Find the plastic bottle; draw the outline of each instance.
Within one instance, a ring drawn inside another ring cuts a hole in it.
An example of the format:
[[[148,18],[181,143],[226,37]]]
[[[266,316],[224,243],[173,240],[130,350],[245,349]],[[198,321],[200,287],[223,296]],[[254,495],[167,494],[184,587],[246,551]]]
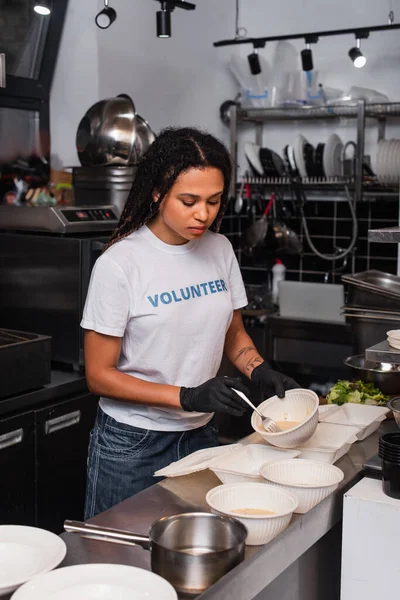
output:
[[[272,282],[272,299],[274,304],[279,305],[279,285],[278,285],[280,281],[284,281],[285,279],[286,268],[280,259],[276,259],[276,263],[272,268],[273,281]]]

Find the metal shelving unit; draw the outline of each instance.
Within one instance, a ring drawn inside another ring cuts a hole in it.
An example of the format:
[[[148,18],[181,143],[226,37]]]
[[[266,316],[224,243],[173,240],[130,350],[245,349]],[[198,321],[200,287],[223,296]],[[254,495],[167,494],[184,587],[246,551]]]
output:
[[[369,348],[365,350],[365,355],[366,359],[374,362],[389,363],[396,364],[400,364],[400,351],[392,348],[386,340]]]
[[[270,122],[289,121],[350,119],[355,119],[357,131],[355,163],[355,177],[352,185],[355,201],[361,201],[363,197],[380,196],[393,197],[398,195],[398,190],[368,182],[364,182],[362,167],[364,156],[366,118],[377,120],[378,130],[378,141],[385,138],[386,120],[391,117],[400,117],[400,102],[380,104],[368,104],[362,100],[348,105],[306,106],[283,108],[244,108],[239,105],[233,104],[229,109],[230,139],[230,148],[233,159],[234,169],[234,174],[231,193],[234,197],[237,178],[237,148],[238,126],[240,122],[252,122],[255,126],[255,141],[257,145],[262,146],[263,127]],[[318,190],[326,190],[347,182],[338,178],[338,181],[323,180],[317,181],[305,181],[306,186]],[[260,179],[260,183],[274,185],[288,185],[289,181],[282,178],[281,183],[276,180],[268,180]]]

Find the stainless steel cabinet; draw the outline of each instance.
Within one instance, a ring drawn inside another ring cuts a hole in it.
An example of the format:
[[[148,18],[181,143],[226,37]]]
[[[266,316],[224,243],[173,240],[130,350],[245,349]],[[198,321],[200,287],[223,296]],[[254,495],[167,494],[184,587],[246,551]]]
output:
[[[1,478],[0,493],[0,524],[10,524],[31,525],[35,524],[35,449],[34,420],[32,411],[23,414],[0,420],[0,474]]]
[[[58,533],[62,531],[63,521],[67,518],[82,520],[83,516],[86,478],[87,450],[90,431],[94,423],[98,398],[87,393],[19,415],[0,420],[0,472],[1,476],[0,499],[0,524],[15,524],[34,525]]]

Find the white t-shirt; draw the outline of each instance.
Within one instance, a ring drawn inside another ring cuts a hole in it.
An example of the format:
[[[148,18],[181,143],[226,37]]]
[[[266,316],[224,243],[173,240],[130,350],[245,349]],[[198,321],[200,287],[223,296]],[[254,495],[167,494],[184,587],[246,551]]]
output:
[[[92,273],[81,325],[85,329],[123,338],[117,369],[122,372],[151,382],[178,386],[195,387],[216,376],[221,362],[226,334],[232,319],[233,311],[248,304],[239,267],[230,242],[222,235],[208,231],[198,240],[192,240],[183,245],[170,245],[163,242],[151,232],[147,226],[143,226],[107,250],[96,262]],[[197,428],[207,423],[213,415],[209,413],[188,412],[179,409],[165,408],[101,398],[100,405],[104,412],[120,422],[147,429],[165,431],[180,431]]]

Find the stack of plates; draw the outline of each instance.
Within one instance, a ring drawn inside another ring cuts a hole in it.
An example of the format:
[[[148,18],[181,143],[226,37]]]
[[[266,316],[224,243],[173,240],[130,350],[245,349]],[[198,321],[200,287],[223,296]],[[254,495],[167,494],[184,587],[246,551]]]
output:
[[[380,183],[384,185],[397,184],[400,180],[400,140],[394,139],[390,140],[381,140],[378,144],[376,163],[376,174]]]

